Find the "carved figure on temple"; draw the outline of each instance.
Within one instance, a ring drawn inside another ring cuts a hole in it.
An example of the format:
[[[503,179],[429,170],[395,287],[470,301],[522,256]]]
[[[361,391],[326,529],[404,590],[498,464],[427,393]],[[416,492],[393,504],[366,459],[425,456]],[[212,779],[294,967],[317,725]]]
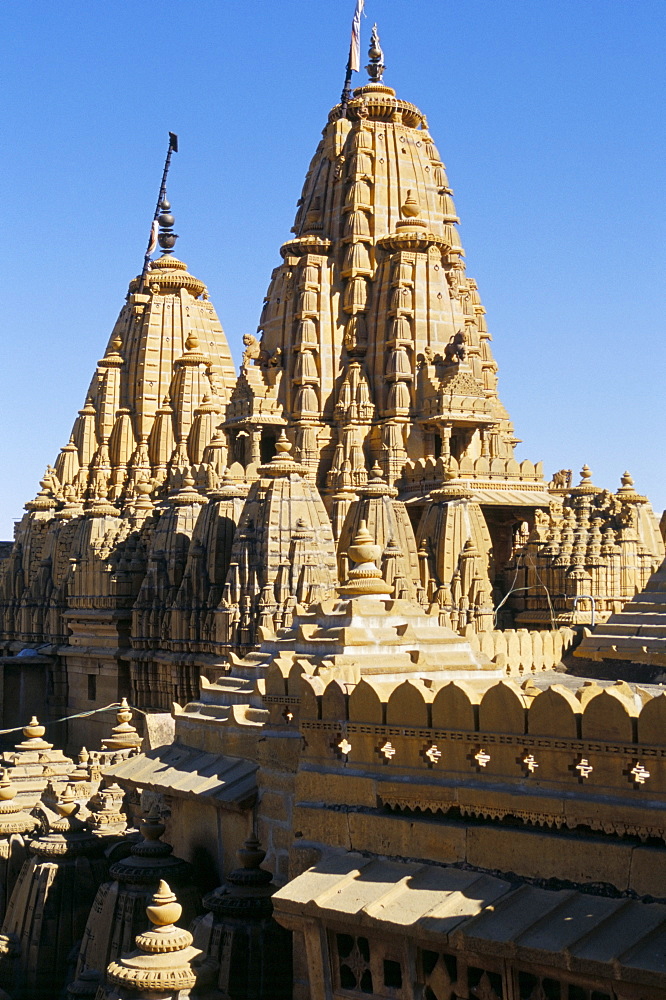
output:
[[[553,476],[549,486],[553,488],[566,489],[570,488],[572,484],[572,469],[561,469],[553,474]]]
[[[260,358],[261,350],[259,342],[255,336],[251,334],[245,334],[242,339],[243,344],[245,348],[242,358],[242,367],[245,368],[252,362],[254,362]]]
[[[444,356],[445,363],[458,363],[464,361],[467,354],[466,347],[467,339],[464,331],[457,331],[449,340],[445,347]]]

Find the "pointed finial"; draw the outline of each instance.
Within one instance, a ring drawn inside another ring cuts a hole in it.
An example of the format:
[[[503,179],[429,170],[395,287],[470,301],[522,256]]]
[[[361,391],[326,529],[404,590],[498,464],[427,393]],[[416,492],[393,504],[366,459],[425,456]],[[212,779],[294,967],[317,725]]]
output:
[[[9,769],[3,768],[0,772],[0,802],[11,801],[16,795],[16,789],[11,781]]]
[[[146,910],[148,918],[154,926],[161,928],[175,924],[182,914],[182,907],[166,881],[161,879],[157,891],[151,898]]]
[[[366,521],[361,519],[358,531],[347,551],[348,558],[356,564],[349,572],[348,579],[337,591],[344,597],[378,596],[391,594],[392,589],[383,578],[377,563],[381,556],[381,547],[375,543],[372,536],[368,530]]]
[[[381,48],[376,22],[373,26],[370,45],[368,53],[370,62],[366,67],[370,81],[376,84],[381,83],[385,67],[383,60],[383,52]]]
[[[111,737],[102,740],[102,749],[106,751],[128,750],[132,748],[141,748],[142,739],[131,722],[133,714],[126,698],[123,697],[116,715],[117,725],[113,727]]]
[[[420,214],[420,206],[418,201],[414,195],[413,189],[408,189],[405,201],[401,207],[401,212],[404,217],[409,218],[417,218]]]
[[[292,449],[291,443],[287,437],[284,427],[275,443],[275,453],[283,458],[288,455],[289,455]]]
[[[581,481],[579,485],[585,485],[591,482],[592,474],[591,470],[586,463],[581,470]]]

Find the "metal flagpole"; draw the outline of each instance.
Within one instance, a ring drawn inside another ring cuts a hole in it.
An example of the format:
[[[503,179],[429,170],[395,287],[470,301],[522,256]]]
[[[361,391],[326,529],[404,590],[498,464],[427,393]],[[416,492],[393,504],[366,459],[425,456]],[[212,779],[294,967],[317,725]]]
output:
[[[363,11],[365,0],[356,0],[356,5],[352,25],[349,53],[346,70],[345,81],[341,96],[341,117],[346,118],[348,105],[351,98],[351,87],[352,71],[360,71],[360,25],[361,15]]]
[[[167,153],[159,192],[150,235],[144,259],[143,267],[138,292],[142,293],[144,289],[146,275],[149,268],[151,255],[154,249],[154,231],[156,222],[161,210],[162,202],[166,195],[166,184],[171,158],[173,152],[178,152],[178,137],[175,133],[169,132],[169,144]]]

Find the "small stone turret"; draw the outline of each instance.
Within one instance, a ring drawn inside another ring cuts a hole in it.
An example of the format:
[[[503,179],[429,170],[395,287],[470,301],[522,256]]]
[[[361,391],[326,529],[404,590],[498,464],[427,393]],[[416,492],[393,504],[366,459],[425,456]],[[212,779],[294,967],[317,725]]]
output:
[[[160,839],[166,828],[154,809],[140,821],[140,829],[143,839],[133,845],[129,855],[114,862],[109,869],[111,880],[100,885],[86,923],[76,966],[76,982],[90,982],[93,970],[101,979],[107,965],[129,951],[144,922],[145,907],[161,881],[166,880],[177,889],[188,924],[200,910],[200,895],[191,883],[192,868],[188,863],[173,855],[171,846]]]
[[[232,1000],[251,997],[255,1000],[289,1000],[292,994],[292,959],[291,936],[272,919],[273,906],[270,898],[278,887],[272,882],[272,873],[260,867],[266,855],[255,836],[251,836],[237,853],[242,866],[228,874],[226,884],[204,897],[204,906],[209,912],[196,920],[192,926],[194,945],[220,965],[217,983],[222,995]]]
[[[30,810],[39,800],[49,781],[66,780],[74,768],[74,761],[44,739],[46,729],[34,715],[30,721],[22,730],[23,740],[16,744],[13,751],[5,751],[1,756],[2,767],[11,768],[11,780],[16,790],[17,800],[26,811]]]
[[[3,768],[0,772],[0,919],[4,919],[7,901],[10,897],[22,867],[28,855],[28,847],[29,835],[33,833],[37,824],[37,819],[24,810],[16,798],[17,791],[11,780],[9,770]]]
[[[381,549],[382,572],[388,583],[393,584],[396,580],[410,599],[420,599],[422,591],[419,576],[419,564],[414,534],[405,505],[398,498],[398,491],[384,480],[381,469],[377,462],[370,472],[367,486],[359,489],[359,497],[350,504],[338,541],[338,567],[340,580],[345,580],[348,568],[345,553],[357,533],[361,521],[365,521],[370,532]],[[392,561],[389,580],[385,571],[388,561]],[[393,596],[402,596],[397,592]]]
[[[46,833],[30,842],[29,849],[31,856],[25,863],[11,895],[2,926],[2,934],[14,937],[18,945],[18,955],[15,959],[18,977],[28,995],[38,1000],[49,1000],[65,985],[72,946],[81,938],[97,886],[107,874],[107,863],[103,856],[105,838],[93,835],[81,815],[81,808],[76,799],[75,785],[66,785],[56,804],[57,816]]]
[[[192,934],[176,925],[182,914],[182,908],[166,881],[162,880],[145,911],[151,924],[150,929],[135,936],[136,949],[129,954],[109,964],[106,971],[106,989],[98,995],[104,998],[118,997],[122,1000],[135,1000],[139,997],[158,997],[162,1000],[179,1000],[187,995],[195,986],[203,970],[195,964],[202,954],[200,950],[192,945]],[[207,968],[209,978],[213,970]]]

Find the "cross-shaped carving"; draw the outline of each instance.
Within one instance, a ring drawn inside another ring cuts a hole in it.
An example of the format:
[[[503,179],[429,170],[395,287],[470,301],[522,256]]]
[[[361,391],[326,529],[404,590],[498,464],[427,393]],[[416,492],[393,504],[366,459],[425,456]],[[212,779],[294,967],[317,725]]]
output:
[[[532,753],[526,753],[518,760],[528,774],[533,774],[539,765],[536,759]]]
[[[352,747],[346,737],[342,736],[339,740],[337,736],[331,744],[331,748],[338,757],[347,756],[351,752]]]
[[[636,761],[635,765],[629,772],[630,777],[632,778],[635,784],[640,785],[644,784],[651,775],[650,771],[646,769],[640,761]]]
[[[579,782],[581,783],[587,779],[594,769],[587,757],[581,757],[578,762],[570,767],[570,770],[577,773]]]
[[[476,767],[479,770],[486,767],[491,758],[487,752],[483,747],[479,747],[476,751],[470,754],[468,758]]]
[[[291,723],[294,717],[293,712],[289,708],[289,706],[285,706],[283,711],[282,716],[287,724]]]
[[[386,740],[383,745],[378,748],[378,752],[382,754],[385,758],[387,762],[391,760],[395,755],[397,751],[390,741]]]
[[[440,751],[437,745],[433,743],[428,747],[424,748],[421,753],[424,758],[429,762],[427,766],[431,767],[437,764],[442,756],[442,751]]]

